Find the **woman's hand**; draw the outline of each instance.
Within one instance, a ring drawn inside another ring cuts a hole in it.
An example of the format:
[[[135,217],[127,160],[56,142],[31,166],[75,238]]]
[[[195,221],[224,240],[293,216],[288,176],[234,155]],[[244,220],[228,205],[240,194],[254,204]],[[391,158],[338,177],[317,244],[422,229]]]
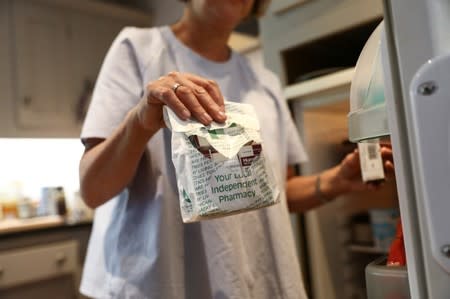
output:
[[[392,147],[391,143],[381,143],[381,155],[383,160],[385,173],[387,178],[394,177],[395,173],[393,157]]]
[[[334,184],[342,186],[344,190],[351,191],[375,190],[379,188],[379,184],[369,183],[362,182],[359,157],[359,153],[357,149],[355,151],[347,155],[335,169],[334,180]],[[391,178],[394,174],[394,168],[393,159],[392,148],[390,144],[381,144],[381,154],[383,161],[386,179]]]
[[[170,73],[152,82],[147,85],[146,95],[136,107],[137,116],[140,124],[144,129],[155,130],[165,126],[163,121],[162,110],[163,105],[169,106],[177,115],[181,119],[186,120],[191,117],[196,119],[205,125],[209,125],[213,121],[222,123],[226,120],[226,116],[224,112],[224,100],[218,85],[215,81],[206,79],[189,73],[170,72]]]

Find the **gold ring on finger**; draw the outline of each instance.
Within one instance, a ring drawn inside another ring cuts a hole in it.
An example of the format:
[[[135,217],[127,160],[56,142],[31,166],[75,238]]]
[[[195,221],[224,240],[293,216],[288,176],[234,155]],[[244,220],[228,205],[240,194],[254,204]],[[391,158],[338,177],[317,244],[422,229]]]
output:
[[[183,85],[179,83],[175,83],[172,87],[173,92],[176,93],[177,89],[181,86]]]

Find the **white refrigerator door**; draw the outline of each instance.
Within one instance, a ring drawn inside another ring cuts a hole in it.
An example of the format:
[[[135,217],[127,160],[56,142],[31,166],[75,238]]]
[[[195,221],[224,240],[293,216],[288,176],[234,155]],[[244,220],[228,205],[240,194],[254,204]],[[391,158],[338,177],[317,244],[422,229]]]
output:
[[[450,145],[449,141],[450,127],[450,58],[445,56],[450,55],[450,2],[446,0],[384,0],[386,39],[384,57],[386,103],[388,110],[389,124],[393,145],[397,184],[405,240],[411,296],[415,299],[446,299],[450,298],[450,202]]]

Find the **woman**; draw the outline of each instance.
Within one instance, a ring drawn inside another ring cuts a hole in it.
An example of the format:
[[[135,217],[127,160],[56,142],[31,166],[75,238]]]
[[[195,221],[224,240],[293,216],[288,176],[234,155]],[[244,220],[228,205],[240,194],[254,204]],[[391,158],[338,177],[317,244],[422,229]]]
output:
[[[191,224],[183,224],[181,220],[174,170],[170,157],[170,132],[162,126],[162,105],[169,105],[183,120],[192,117],[205,124],[225,121],[224,99],[253,104],[260,118],[265,149],[280,185],[286,180],[287,165],[295,165],[307,159],[282,96],[279,82],[271,73],[259,66],[255,66],[228,48],[227,42],[233,29],[253,12],[257,11],[268,1],[237,0],[222,1],[210,0],[192,0],[186,3],[182,18],[173,26],[148,29],[126,28],[117,38],[109,50],[100,73],[81,136],[86,148],[80,163],[80,180],[82,195],[89,206],[97,209],[82,281],[81,290],[85,295],[96,298],[271,298],[306,298],[302,282],[290,225],[287,206],[298,211],[315,207],[341,193],[366,187],[360,182],[357,154],[351,154],[339,165],[317,176],[289,178],[280,204],[268,208],[233,216]]]

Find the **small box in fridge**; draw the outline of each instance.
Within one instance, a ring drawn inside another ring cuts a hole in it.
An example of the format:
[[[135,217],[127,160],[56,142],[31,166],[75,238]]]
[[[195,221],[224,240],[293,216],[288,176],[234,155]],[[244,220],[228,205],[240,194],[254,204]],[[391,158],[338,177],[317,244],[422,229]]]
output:
[[[392,242],[395,238],[397,221],[399,217],[399,210],[395,208],[388,208],[386,209],[373,209],[369,210],[370,220],[374,242],[375,247],[380,250],[387,253],[388,252]]]
[[[411,298],[409,288],[407,269],[405,266],[386,266],[386,257],[381,257],[366,266],[365,273],[366,277],[367,299],[407,299]]]

